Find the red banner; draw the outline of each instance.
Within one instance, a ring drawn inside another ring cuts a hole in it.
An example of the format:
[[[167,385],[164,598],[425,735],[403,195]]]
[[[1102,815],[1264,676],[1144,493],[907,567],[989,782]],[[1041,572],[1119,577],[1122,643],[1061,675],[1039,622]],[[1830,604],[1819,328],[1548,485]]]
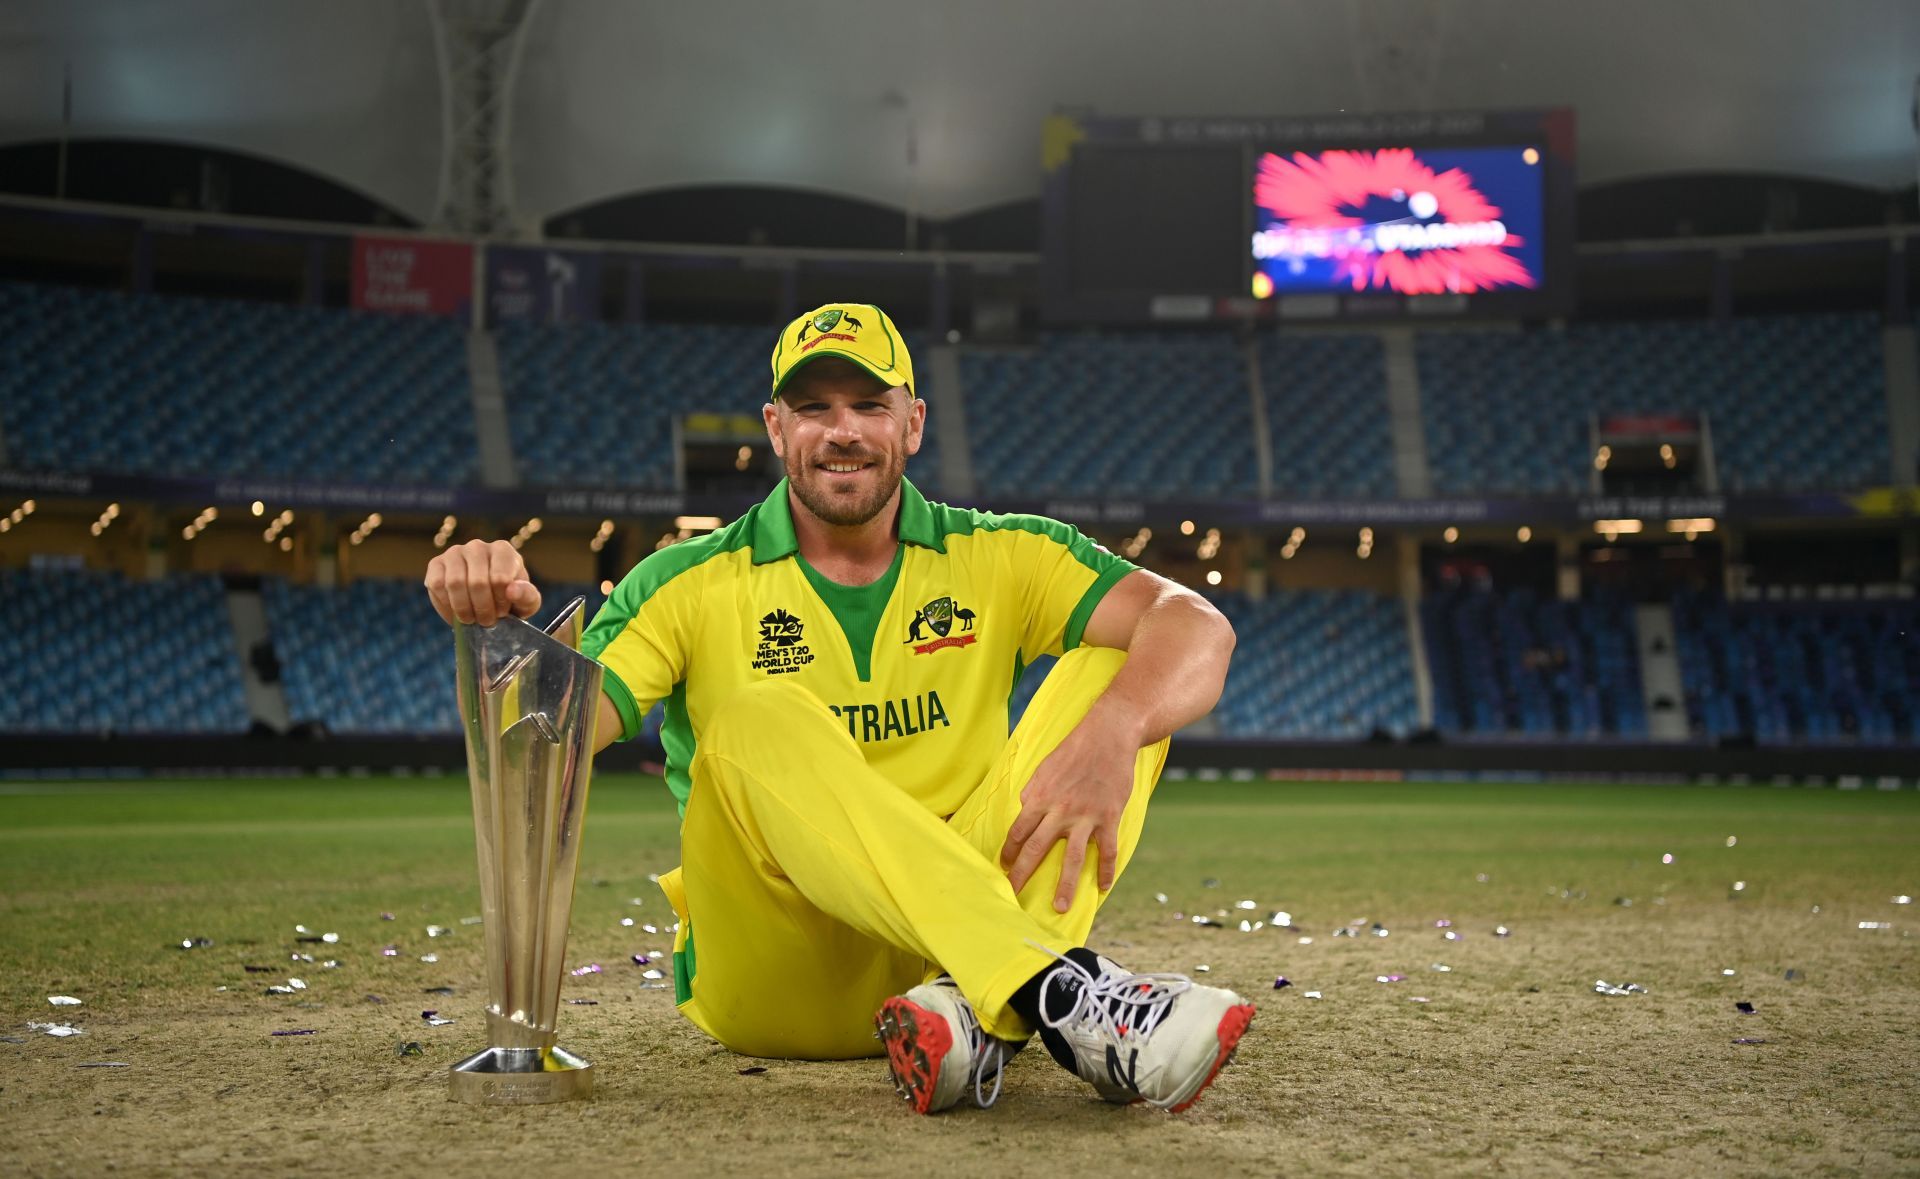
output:
[[[1683,439],[1696,437],[1700,431],[1698,417],[1676,413],[1656,414],[1617,414],[1600,417],[1599,432],[1605,438],[1664,437]]]
[[[976,641],[977,635],[968,634],[961,636],[951,636],[940,638],[924,644],[915,645],[913,649],[915,654],[924,654],[951,647],[963,647]]]
[[[353,243],[352,307],[357,309],[412,314],[468,315],[473,294],[473,247],[467,243],[356,236]]]

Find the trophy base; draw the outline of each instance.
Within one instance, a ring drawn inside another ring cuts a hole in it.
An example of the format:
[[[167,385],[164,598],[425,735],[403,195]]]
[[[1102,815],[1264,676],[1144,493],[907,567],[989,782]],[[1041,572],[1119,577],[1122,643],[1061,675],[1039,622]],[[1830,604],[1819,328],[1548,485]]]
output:
[[[450,1099],[473,1104],[494,1105],[524,1105],[552,1103],[588,1097],[592,1090],[593,1074],[591,1064],[555,1046],[549,1050],[494,1048],[484,1050],[450,1067]]]

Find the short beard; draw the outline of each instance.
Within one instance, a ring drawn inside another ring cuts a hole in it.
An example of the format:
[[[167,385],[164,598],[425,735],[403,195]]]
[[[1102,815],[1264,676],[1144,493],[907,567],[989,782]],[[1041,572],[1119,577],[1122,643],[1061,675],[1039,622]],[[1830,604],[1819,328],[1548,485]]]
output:
[[[796,470],[796,462],[789,457],[786,466],[790,485],[800,502],[813,515],[830,526],[851,527],[867,524],[883,511],[901,484],[905,466],[905,457],[903,449],[883,467],[876,488],[869,496],[850,503],[843,499],[825,497],[814,484],[812,477],[818,469],[807,467]]]

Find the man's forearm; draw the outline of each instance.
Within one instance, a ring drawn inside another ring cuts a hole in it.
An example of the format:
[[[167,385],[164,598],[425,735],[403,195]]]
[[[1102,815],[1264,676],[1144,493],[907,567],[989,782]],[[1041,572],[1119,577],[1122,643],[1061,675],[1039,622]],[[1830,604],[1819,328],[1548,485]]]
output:
[[[1088,720],[1118,725],[1133,733],[1139,747],[1152,744],[1209,713],[1221,695],[1236,637],[1230,623],[1197,595],[1176,592],[1165,595],[1141,616],[1128,645],[1128,660],[1089,712]]]
[[[623,733],[623,721],[611,695],[603,689],[596,703],[597,713],[594,754],[599,753],[617,741]]]

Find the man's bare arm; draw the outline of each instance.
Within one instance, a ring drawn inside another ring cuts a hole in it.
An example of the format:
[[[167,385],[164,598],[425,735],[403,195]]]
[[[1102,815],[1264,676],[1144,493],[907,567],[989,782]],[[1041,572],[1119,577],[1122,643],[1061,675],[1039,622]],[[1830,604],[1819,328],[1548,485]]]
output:
[[[619,739],[623,730],[623,722],[611,696],[603,690],[598,699],[594,754],[598,754]]]
[[[1216,705],[1223,689],[1236,637],[1230,622],[1199,594],[1147,570],[1131,573],[1106,594],[1087,623],[1084,644],[1128,650],[1129,660],[1094,705],[1094,711],[1110,715],[1114,722],[1137,729],[1136,748],[1151,744],[1206,715]]]

